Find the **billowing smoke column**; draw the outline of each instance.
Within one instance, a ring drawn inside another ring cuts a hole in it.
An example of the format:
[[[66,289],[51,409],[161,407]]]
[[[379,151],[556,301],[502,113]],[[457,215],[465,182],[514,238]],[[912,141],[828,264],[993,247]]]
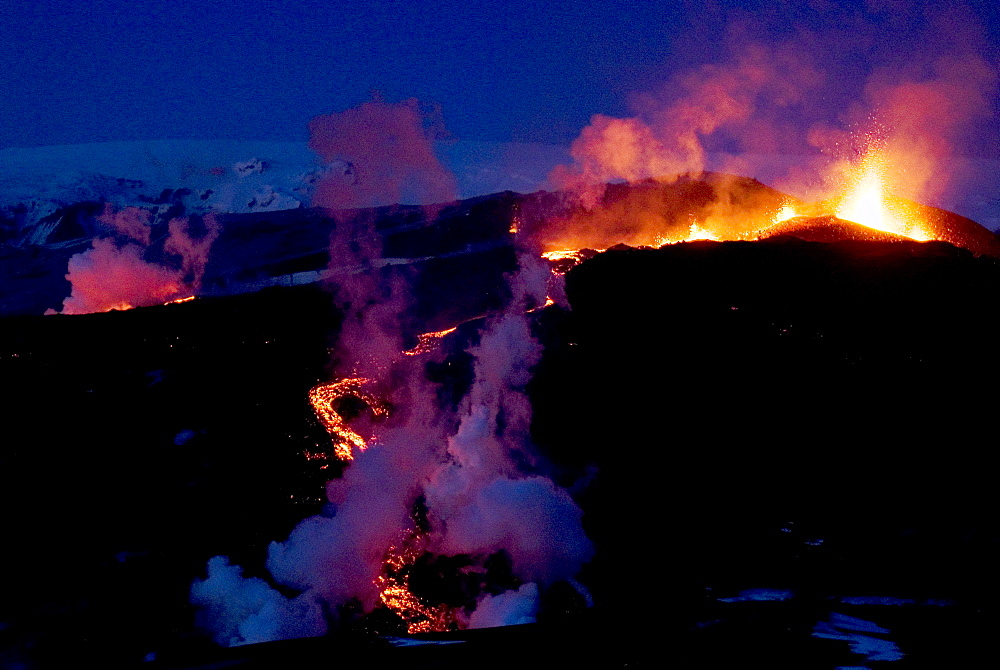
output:
[[[173,218],[167,223],[168,235],[164,243],[164,253],[178,260],[177,265],[170,266],[148,261],[145,256],[151,243],[152,228],[150,211],[136,207],[128,207],[116,212],[109,203],[98,219],[108,230],[108,235],[95,237],[91,248],[70,257],[66,278],[71,282],[71,295],[64,300],[61,314],[81,314],[160,304],[169,300],[191,295],[199,289],[211,246],[219,233],[219,225],[214,215],[207,215],[196,225],[186,217]]]
[[[961,182],[964,155],[974,154],[976,148],[963,143],[963,135],[971,127],[991,117],[997,86],[997,65],[988,58],[974,12],[962,4],[870,2],[865,10],[830,2],[796,9],[787,5],[759,14],[733,13],[728,20],[718,62],[691,68],[671,78],[664,88],[633,97],[630,119],[596,115],[571,146],[572,164],[557,167],[550,176],[554,184],[573,193],[583,215],[550,220],[542,241],[548,245],[605,248],[619,242],[651,245],[672,226],[702,225],[724,239],[737,239],[760,223],[745,216],[753,208],[730,206],[741,198],[739,180],[715,184],[716,206],[691,214],[697,221],[662,221],[654,215],[658,202],[637,202],[630,213],[615,210],[607,222],[599,216],[608,182],[653,179],[669,184],[682,175],[698,176],[710,170],[761,178],[775,188],[812,201],[840,197],[847,183],[854,180],[866,154],[876,150],[886,167],[886,186],[892,195],[946,207],[950,204],[948,188]],[[607,233],[623,216],[634,224],[625,236]],[[684,239],[683,231],[668,231],[675,234],[673,241]]]
[[[523,258],[521,271],[511,278],[514,299],[507,310],[488,323],[470,352],[474,359],[474,383],[456,406],[440,407],[436,385],[425,379],[423,357],[402,356],[399,317],[406,307],[405,294],[377,268],[379,243],[368,221],[343,211],[333,213],[338,223],[331,249],[337,299],[345,314],[338,344],[338,374],[369,377],[372,391],[390,401],[394,410],[339,478],[328,482],[326,512],[303,520],[285,541],[270,544],[266,566],[274,583],[299,594],[289,597],[260,578],[242,578],[240,568],[217,556],[209,561],[207,578],[192,585],[192,602],[202,608],[202,622],[221,644],[231,645],[322,634],[344,617],[350,603],[368,613],[382,602],[405,610],[408,596],[418,609],[435,609],[416,603],[403,585],[386,576],[390,565],[415,559],[415,553],[466,557],[470,571],[482,570],[489,559],[508,561],[516,583],[498,591],[479,593],[476,602],[441,613],[450,626],[489,626],[533,620],[542,591],[557,581],[573,579],[594,551],[581,526],[581,512],[567,492],[545,477],[532,452],[528,431],[531,409],[523,390],[540,355],[540,344],[532,337],[526,310],[544,303],[549,271],[536,259]],[[322,205],[336,208],[394,200],[411,189],[435,196],[450,183],[433,157],[433,146],[414,102],[391,105],[376,101],[313,122],[313,144],[325,158],[346,161],[353,177],[332,173],[332,183],[318,187],[317,198]],[[373,148],[384,142],[389,146],[408,145],[394,165],[393,151]],[[417,164],[430,165],[430,179],[418,177]],[[354,154],[354,141],[366,148]]]

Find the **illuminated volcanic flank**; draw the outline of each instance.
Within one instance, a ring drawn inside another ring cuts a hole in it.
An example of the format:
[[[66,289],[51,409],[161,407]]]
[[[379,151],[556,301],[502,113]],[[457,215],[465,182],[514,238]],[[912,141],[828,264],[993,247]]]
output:
[[[995,235],[975,222],[947,211],[894,196],[886,176],[890,159],[874,148],[837,180],[840,186],[828,200],[808,202],[785,195],[753,180],[725,174],[707,173],[674,176],[600,187],[600,196],[588,204],[571,206],[542,221],[533,235],[545,250],[543,256],[563,270],[582,259],[581,249],[601,251],[616,244],[657,247],[667,244],[703,240],[726,241],[755,241],[788,234],[809,241],[867,240],[872,241],[910,240],[919,241],[945,241],[978,254],[1000,255],[1000,245]]]

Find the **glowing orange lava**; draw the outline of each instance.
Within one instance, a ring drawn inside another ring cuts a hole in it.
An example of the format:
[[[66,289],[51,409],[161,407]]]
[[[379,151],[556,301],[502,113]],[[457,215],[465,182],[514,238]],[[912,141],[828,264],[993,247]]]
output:
[[[407,356],[414,356],[423,354],[432,351],[440,344],[440,340],[447,335],[457,330],[457,326],[445,330],[426,333],[418,335],[418,344],[411,349],[401,352]]]
[[[796,217],[800,215],[796,209],[792,204],[785,203],[775,216],[772,223],[780,223]]]
[[[196,296],[192,295],[183,298],[179,298],[165,302],[164,305],[185,303],[195,300]]]
[[[441,632],[458,628],[454,609],[445,605],[430,606],[423,603],[410,591],[409,581],[411,568],[425,551],[426,536],[415,530],[407,532],[399,546],[392,546],[386,553],[382,573],[376,580],[382,602],[405,622],[409,633]]]
[[[887,157],[877,149],[870,149],[858,165],[848,191],[841,199],[835,215],[841,219],[853,222],[874,229],[907,237],[920,241],[934,239],[932,235],[923,228],[914,211],[909,211],[900,203],[890,204],[887,198],[887,173],[889,162]]]
[[[711,240],[720,240],[720,237],[711,231],[698,225],[697,223],[692,223],[689,234],[684,241]]]
[[[355,449],[362,451],[367,448],[372,440],[367,440],[350,428],[336,409],[335,404],[341,399],[347,396],[353,396],[364,402],[375,416],[381,418],[388,415],[388,408],[375,397],[365,392],[362,387],[370,381],[364,378],[347,378],[313,387],[309,393],[309,401],[322,424],[333,439],[335,456],[344,461],[353,460]]]
[[[686,224],[668,225],[657,231],[641,224],[647,218],[669,221],[669,215],[659,211],[646,218],[644,210],[625,210],[622,215],[635,222],[635,227],[621,226],[630,239],[627,243],[633,246],[647,244],[658,247],[668,244],[704,240],[725,241],[758,240],[795,230],[795,225],[804,231],[811,226],[839,226],[853,239],[874,239],[865,228],[919,241],[942,239],[969,248],[978,242],[971,237],[966,241],[930,219],[932,208],[891,195],[891,190],[896,187],[905,189],[905,185],[894,182],[905,178],[894,166],[892,157],[880,147],[877,139],[870,139],[870,144],[862,159],[847,169],[847,174],[837,172],[838,193],[828,200],[810,203],[791,198],[776,202],[773,198],[744,197],[745,208],[725,210],[722,215],[692,216]],[[588,257],[580,249],[562,248],[547,251],[541,255],[555,265],[554,273],[562,274]],[[732,208],[735,196],[724,192],[720,200]],[[634,228],[645,231],[646,239],[637,240]],[[862,227],[854,231],[843,227],[844,221]],[[799,218],[792,227],[779,225]],[[599,216],[587,221],[601,221]],[[652,207],[663,206],[657,201]],[[605,238],[605,244],[614,240]]]
[[[553,262],[569,260],[572,261],[580,261],[581,249],[563,249],[559,250],[548,251],[541,254],[542,258]],[[603,249],[596,251],[604,251]]]
[[[422,603],[410,590],[409,580],[412,567],[425,551],[426,536],[415,530],[410,530],[403,536],[402,541],[387,550],[383,564],[382,573],[375,581],[382,603],[400,617],[406,624],[409,633],[444,631],[458,628],[454,609],[443,605],[433,606]],[[373,395],[363,389],[371,380],[361,377],[351,377],[313,387],[309,393],[309,401],[319,419],[333,439],[336,458],[345,461],[353,460],[355,450],[362,451],[375,443],[374,435],[367,440],[349,427],[337,409],[338,401],[346,397],[354,397],[365,403],[375,417],[387,417],[388,407]],[[419,335],[417,347],[403,352],[410,357],[433,351],[443,337],[458,329],[454,328]],[[324,460],[325,454],[305,451],[307,460]]]

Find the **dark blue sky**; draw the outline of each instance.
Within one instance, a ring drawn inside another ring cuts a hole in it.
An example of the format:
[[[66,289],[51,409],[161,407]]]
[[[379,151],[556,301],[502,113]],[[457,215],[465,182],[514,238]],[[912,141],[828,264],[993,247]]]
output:
[[[324,2],[313,0],[209,0],[197,2],[87,0],[7,0],[0,24],[0,86],[0,148],[99,141],[173,138],[306,139],[308,120],[320,114],[343,110],[370,99],[372,90],[379,90],[388,102],[414,97],[440,106],[446,127],[459,139],[567,142],[575,137],[593,114],[628,115],[631,94],[664,86],[674,73],[720,58],[735,16],[758,38],[776,40],[800,27],[829,32],[845,29],[845,17],[862,17],[872,29],[870,43],[841,70],[846,98],[862,84],[857,74],[881,59],[905,59],[910,45],[904,36],[919,34],[920,4],[901,0],[782,2],[743,1],[675,2],[505,0]],[[998,11],[993,2],[975,0],[971,4],[982,20],[985,50],[996,63]]]

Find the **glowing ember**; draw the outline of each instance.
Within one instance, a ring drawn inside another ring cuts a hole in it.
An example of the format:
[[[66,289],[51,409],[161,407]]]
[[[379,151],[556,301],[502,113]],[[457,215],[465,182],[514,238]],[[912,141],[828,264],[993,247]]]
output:
[[[318,385],[309,391],[309,401],[322,424],[333,439],[335,456],[342,460],[352,460],[354,448],[362,452],[370,443],[350,428],[335,407],[339,400],[347,396],[352,396],[364,402],[377,418],[388,416],[388,408],[376,398],[366,392],[361,388],[370,381],[364,378],[346,378],[335,382]]]
[[[453,327],[448,329],[440,331],[426,333],[418,335],[418,344],[411,349],[401,352],[405,355],[410,356],[420,355],[432,351],[439,345],[442,338],[455,331],[458,327]]]
[[[550,306],[555,304],[555,299],[550,296],[546,296],[545,302],[541,305],[527,310],[526,313],[534,313],[547,308]],[[563,273],[553,269],[552,273],[557,276]]]

